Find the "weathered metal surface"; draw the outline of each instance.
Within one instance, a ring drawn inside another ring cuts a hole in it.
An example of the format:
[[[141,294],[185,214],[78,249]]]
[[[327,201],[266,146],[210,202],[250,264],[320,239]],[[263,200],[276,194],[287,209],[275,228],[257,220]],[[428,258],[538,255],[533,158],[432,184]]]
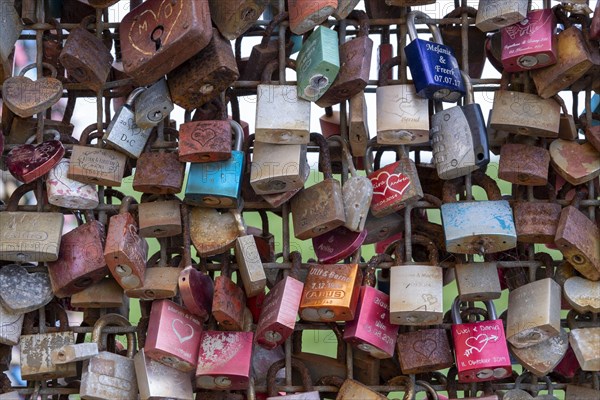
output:
[[[50,302],[54,296],[51,285],[50,279],[48,273],[40,272],[29,273],[24,267],[14,264],[10,264],[0,268],[0,300],[4,307],[15,313],[25,313],[36,310]]]
[[[574,185],[579,185],[600,176],[600,153],[588,142],[581,144],[576,142],[559,139],[552,142],[549,147],[551,163],[557,173],[570,183]]]
[[[532,346],[522,348],[518,348],[511,345],[509,347],[512,355],[529,371],[539,377],[543,377],[552,371],[558,364],[565,355],[569,346],[568,339],[568,335],[567,331],[561,328],[560,334],[545,341]]]
[[[578,276],[574,276],[567,279],[563,286],[563,295],[570,305],[577,311],[581,313],[585,313],[589,312],[596,313],[600,313],[600,297],[597,295],[600,294],[600,281],[592,281]]]

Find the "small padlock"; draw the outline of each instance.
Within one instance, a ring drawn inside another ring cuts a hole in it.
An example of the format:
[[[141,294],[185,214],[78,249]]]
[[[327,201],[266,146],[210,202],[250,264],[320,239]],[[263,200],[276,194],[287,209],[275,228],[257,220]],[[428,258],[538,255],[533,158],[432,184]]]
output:
[[[436,101],[436,113],[432,116],[431,127],[433,154],[433,159],[438,175],[442,179],[451,179],[466,175],[487,165],[490,160],[487,131],[484,118],[479,104],[474,103],[474,93],[470,77],[462,71],[461,72],[467,93],[464,105],[442,110],[438,108],[441,104]]]
[[[177,198],[170,197],[162,198],[156,195],[147,196],[143,194],[142,201],[138,206],[139,233],[142,238],[153,237],[159,238],[176,236],[181,234],[182,230],[180,205],[181,201]]]
[[[501,149],[498,173],[499,178],[518,185],[533,186],[545,186],[548,182],[548,176],[550,161],[550,153],[545,148],[528,144],[514,143],[507,143],[502,146]]]
[[[166,118],[173,111],[174,107],[169,91],[166,80],[163,78],[145,89],[137,98],[135,104],[135,121],[136,125],[143,129],[151,128],[157,125]]]
[[[106,277],[98,282],[89,286],[83,290],[72,295],[70,299],[70,304],[73,308],[86,310],[89,309],[118,309],[129,305],[129,300],[125,295],[122,287],[111,277]]]
[[[524,0],[515,0],[500,2],[493,0],[479,0],[478,10],[475,23],[477,28],[485,32],[493,31],[507,26],[515,24],[526,18],[529,7],[528,1]]]
[[[242,172],[244,167],[244,154],[242,150],[243,142],[243,132],[241,126],[236,122],[232,120],[228,122],[235,137],[234,146],[229,159],[224,161],[211,162],[207,163],[192,163],[188,175],[184,201],[188,204],[214,208],[236,208],[240,205]]]
[[[349,118],[348,126],[350,147],[352,155],[358,157],[363,157],[366,151],[366,147],[370,137],[367,119],[367,103],[364,92],[361,92],[350,98],[349,103]]]
[[[266,277],[261,258],[254,235],[247,234],[245,224],[241,215],[237,210],[233,212],[238,225],[238,229],[240,234],[236,240],[235,249],[235,255],[238,267],[239,278],[241,279],[247,297],[252,297],[264,293],[266,285]]]
[[[267,382],[268,396],[266,400],[319,400],[320,398],[319,392],[314,390],[311,379],[311,376],[308,369],[302,361],[292,358],[291,365],[292,369],[295,369],[299,372],[302,379],[302,385],[304,392],[294,394],[279,396],[276,385],[276,377],[277,373],[280,369],[285,368],[285,360],[278,361],[272,364],[267,373]]]
[[[554,243],[562,208],[556,201],[556,195],[553,185],[547,184],[549,196],[549,201],[536,201],[533,197],[533,188],[527,187],[528,196],[527,201],[519,201],[519,199],[513,203],[514,219],[517,238],[517,242],[528,243]]]
[[[592,145],[590,141],[580,144],[574,141],[560,139],[556,139],[549,145],[550,161],[553,168],[559,175],[572,185],[580,185],[598,177],[600,174],[600,153]]]
[[[312,238],[312,246],[318,259],[319,263],[328,264],[336,263],[352,255],[362,246],[368,233],[364,230],[358,232],[352,231],[344,226],[340,226],[326,233]]]
[[[354,379],[345,379],[335,376],[322,378],[319,382],[339,387],[339,390],[336,397],[336,400],[384,400],[388,398],[380,393],[375,391]],[[327,379],[332,378],[334,379]]]
[[[244,315],[246,300],[244,292],[231,278],[230,261],[231,256],[229,250],[221,255],[221,274],[215,278],[214,289],[214,293],[212,303],[212,315],[217,322],[222,330],[233,331],[241,331],[244,324]]]
[[[406,19],[411,43],[404,48],[416,91],[418,96],[440,101],[455,102],[461,97],[465,95],[465,89],[458,64],[453,51],[450,47],[444,45],[441,35],[437,27],[432,24],[427,24],[434,37],[434,43],[418,39],[415,24],[416,18],[429,19],[428,15],[419,11],[411,11]]]
[[[353,377],[360,382],[366,385],[378,385],[380,382],[380,367],[382,363],[380,359],[371,356],[369,352],[363,351],[358,348],[353,348]],[[385,359],[389,361],[393,359]]]
[[[110,218],[104,253],[104,257],[107,265],[116,281],[125,289],[131,289],[139,287],[143,284],[148,248],[146,240],[140,237],[137,224],[133,216],[129,211],[129,206],[134,199],[130,196],[126,196],[122,201],[118,214]]]
[[[312,30],[323,22],[336,11],[338,4],[338,0],[325,0],[317,2],[310,0],[288,0],[288,6],[290,23],[289,27],[292,32],[298,35],[302,35]]]
[[[99,203],[98,193],[94,185],[85,184],[68,178],[71,160],[67,158],[63,158],[48,174],[46,180],[46,189],[48,193],[48,202],[53,205],[60,207],[74,209],[87,210],[96,208]]]
[[[564,297],[572,308],[578,312],[583,314],[588,312],[595,313],[600,313],[600,301],[598,297],[594,296],[590,296],[590,293],[598,293],[600,289],[600,282],[596,281],[592,281],[578,276],[572,276],[565,281],[563,285],[563,293]]]
[[[290,192],[296,193],[303,188],[304,184],[307,179],[310,172],[310,168],[307,162],[307,146],[300,144],[277,144],[258,142],[254,142],[252,163],[250,172],[249,183],[256,194],[261,195],[273,195]]]
[[[65,149],[60,139],[60,134],[55,131],[46,131],[43,133],[52,133],[54,137],[52,140],[45,140],[41,143],[37,144],[32,144],[37,136],[30,137],[25,144],[17,146],[10,150],[6,156],[5,163],[8,170],[15,178],[26,184],[35,181],[50,172],[61,160],[65,153]]]
[[[600,354],[598,350],[598,343],[600,343],[600,328],[597,323],[588,315],[588,322],[584,321],[582,316],[571,310],[567,316],[568,325],[570,329],[569,338],[569,342],[574,352],[582,371],[600,371]],[[576,319],[579,315],[580,319]]]
[[[458,291],[458,298],[462,301],[481,301],[499,299],[502,293],[500,283],[496,262],[472,262],[464,263],[460,262],[455,265],[455,274]]]
[[[140,397],[141,400],[150,400],[160,398],[164,398],[180,400],[193,400],[193,392],[191,379],[188,373],[164,365],[152,359],[145,354],[145,349],[141,348],[134,357],[134,363]]]
[[[246,32],[264,12],[266,7],[269,2],[265,0],[241,0],[229,1],[224,3],[218,0],[209,0],[210,8],[210,15],[214,23],[224,37],[229,40],[233,40]]]

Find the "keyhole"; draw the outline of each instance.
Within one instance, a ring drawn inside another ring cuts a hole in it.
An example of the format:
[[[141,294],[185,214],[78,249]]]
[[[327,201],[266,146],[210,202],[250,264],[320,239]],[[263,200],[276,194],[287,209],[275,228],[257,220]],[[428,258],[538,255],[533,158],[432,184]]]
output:
[[[160,49],[161,45],[161,37],[164,32],[164,27],[161,25],[159,25],[152,31],[151,36],[151,40],[155,43],[156,49],[157,52]]]

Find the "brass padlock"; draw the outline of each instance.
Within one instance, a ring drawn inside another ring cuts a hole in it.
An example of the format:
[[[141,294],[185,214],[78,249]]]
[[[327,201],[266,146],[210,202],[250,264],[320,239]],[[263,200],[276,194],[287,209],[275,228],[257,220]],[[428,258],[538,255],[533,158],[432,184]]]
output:
[[[500,283],[496,262],[472,262],[464,263],[460,262],[455,265],[455,276],[459,294],[458,297],[461,301],[481,301],[499,299],[502,293]]]
[[[193,394],[192,383],[188,373],[170,367],[160,363],[150,358],[145,354],[145,350],[142,347],[134,357],[134,363],[136,376],[141,400],[148,400],[160,398],[165,398],[181,400],[193,400]]]
[[[87,309],[91,308],[96,309],[118,309],[124,307],[129,303],[129,299],[124,294],[123,288],[111,277],[106,277],[98,282],[71,296],[70,303],[72,307],[80,309]]]
[[[180,206],[182,202],[177,198],[170,197],[162,198],[156,195],[146,196],[142,195],[142,201],[138,206],[139,233],[141,237],[154,237],[159,238],[175,236],[181,234],[182,230]]]
[[[532,346],[524,348],[519,348],[509,345],[509,350],[519,363],[529,371],[538,377],[542,377],[553,371],[565,355],[569,346],[568,339],[568,334],[566,330],[561,327],[559,335]]]
[[[234,40],[248,30],[263,13],[268,3],[268,0],[237,0],[224,2],[217,0],[209,0],[211,18],[216,26],[224,37],[229,40]]]
[[[259,294],[264,293],[266,285],[266,276],[254,236],[247,233],[245,225],[241,213],[237,211],[233,211],[238,227],[239,234],[235,244],[235,256],[237,261],[239,277],[242,281],[245,292],[247,297],[253,297]]]

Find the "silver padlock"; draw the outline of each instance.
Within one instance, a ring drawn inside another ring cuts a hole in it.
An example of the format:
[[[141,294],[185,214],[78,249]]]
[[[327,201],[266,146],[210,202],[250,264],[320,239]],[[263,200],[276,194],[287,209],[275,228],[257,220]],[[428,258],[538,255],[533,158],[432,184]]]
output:
[[[89,359],[98,354],[98,344],[94,342],[88,343],[79,343],[66,345],[59,349],[56,349],[51,352],[51,359],[53,363],[57,365],[86,360]]]
[[[135,101],[135,121],[138,126],[143,129],[148,129],[157,125],[167,117],[172,111],[174,107],[167,84],[166,80],[163,78],[140,93]]]

